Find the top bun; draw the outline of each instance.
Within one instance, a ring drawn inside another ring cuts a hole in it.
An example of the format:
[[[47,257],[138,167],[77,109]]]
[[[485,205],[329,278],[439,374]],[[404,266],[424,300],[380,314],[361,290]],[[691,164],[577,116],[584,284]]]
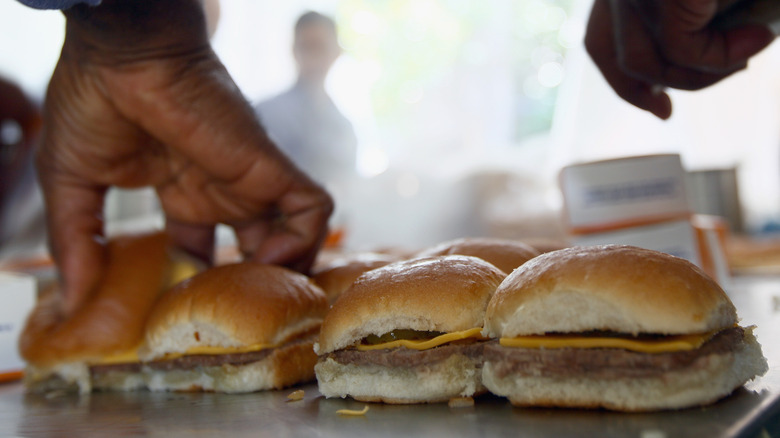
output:
[[[318,267],[312,276],[316,284],[320,286],[326,294],[329,302],[333,302],[362,274],[370,270],[378,268],[399,260],[398,257],[386,254],[376,253],[360,253],[346,256],[335,259],[324,265]]]
[[[349,346],[369,335],[382,335],[397,329],[450,332],[482,327],[485,309],[496,288],[505,276],[498,268],[478,258],[466,256],[445,256],[423,258],[393,263],[363,274],[353,284],[335,303],[323,322],[319,344],[315,349],[320,355]]]
[[[491,238],[461,238],[455,240],[444,242],[421,252],[418,257],[452,255],[464,255],[476,257],[487,261],[508,274],[529,260],[539,255],[539,251],[526,243],[510,240]]]
[[[117,237],[108,242],[106,253],[106,267],[99,286],[83,305],[69,318],[62,314],[61,292],[54,288],[43,294],[28,318],[19,341],[21,356],[30,363],[37,366],[51,366],[66,362],[86,362],[99,360],[107,356],[125,353],[136,348],[142,342],[145,322],[152,306],[160,294],[175,281],[175,277],[189,266],[191,272],[197,270],[193,262],[184,260],[184,256],[174,255],[169,251],[169,239],[163,232],[145,235]]]
[[[544,254],[527,263],[506,278],[497,291],[486,312],[486,332],[491,337],[508,337],[555,332],[569,333],[596,330],[612,331],[629,334],[686,334],[701,333],[733,326],[736,322],[736,309],[722,289],[699,268],[687,261],[664,253],[629,246],[607,245],[592,247],[575,247]]]
[[[327,304],[324,293],[305,276],[282,267],[247,262],[212,268],[180,284],[162,295],[149,316],[144,346],[138,352],[143,360],[156,359],[168,353],[183,353],[193,347],[236,347],[260,344],[278,345],[316,329],[321,323],[327,308]]]

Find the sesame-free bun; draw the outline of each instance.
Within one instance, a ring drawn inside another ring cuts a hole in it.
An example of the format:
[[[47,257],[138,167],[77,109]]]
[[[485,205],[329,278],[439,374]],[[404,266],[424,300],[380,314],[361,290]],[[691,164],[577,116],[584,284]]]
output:
[[[735,308],[720,286],[696,266],[685,260],[663,253],[629,246],[608,245],[602,246],[569,248],[544,254],[528,262],[508,276],[497,290],[486,311],[485,330],[490,337],[508,337],[555,332],[567,333],[598,330],[626,333],[680,334],[703,333],[733,326],[737,321]]]
[[[325,354],[354,344],[369,335],[382,335],[396,329],[406,329],[424,331],[450,332],[482,327],[485,307],[505,274],[493,265],[475,257],[450,255],[438,257],[428,257],[393,263],[367,272],[358,278],[352,285],[334,304],[323,322],[317,354]]]
[[[519,241],[493,238],[462,238],[444,242],[423,251],[417,255],[421,257],[449,255],[464,255],[476,257],[487,261],[508,274],[521,265],[540,254],[538,250],[527,244]]]
[[[305,276],[282,267],[246,262],[212,268],[178,285],[161,296],[149,317],[146,329],[145,342],[139,352],[142,360],[153,360],[170,353],[184,353],[192,347],[239,347],[257,344],[278,346],[319,328],[327,308],[327,303],[323,292]]]
[[[316,366],[319,392],[327,398],[345,397],[349,396],[358,401],[392,404],[434,403],[443,402],[455,397],[467,397],[486,392],[481,382],[481,364],[479,360],[459,354],[454,354],[446,359],[414,367],[397,367],[374,365],[341,364],[332,358],[324,357]]]
[[[326,264],[318,266],[312,276],[315,283],[321,287],[326,294],[330,303],[334,302],[360,275],[366,272],[400,260],[397,256],[379,253],[370,252],[347,255],[331,260]]]

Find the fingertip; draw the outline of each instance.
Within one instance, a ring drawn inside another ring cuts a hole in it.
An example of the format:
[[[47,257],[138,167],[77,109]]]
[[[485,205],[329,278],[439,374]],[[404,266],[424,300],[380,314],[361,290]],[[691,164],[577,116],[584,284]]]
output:
[[[648,110],[653,114],[659,118],[663,120],[667,120],[671,117],[672,111],[672,103],[668,93],[662,92],[655,95],[653,101],[652,105],[649,106]]]

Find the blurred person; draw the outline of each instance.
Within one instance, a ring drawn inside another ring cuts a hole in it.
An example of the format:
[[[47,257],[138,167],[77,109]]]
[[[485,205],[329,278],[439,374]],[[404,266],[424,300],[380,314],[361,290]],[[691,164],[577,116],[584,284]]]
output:
[[[748,60],[771,43],[775,36],[766,25],[752,24],[723,28],[714,23],[719,13],[729,13],[728,9],[750,0],[595,0],[587,28],[585,44],[590,55],[612,88],[626,101],[663,119],[670,117],[672,110],[671,100],[663,90],[667,87],[686,90],[697,90],[713,84],[747,67]]]
[[[31,252],[41,248],[45,240],[45,231],[42,200],[36,181],[33,163],[33,146],[40,132],[41,118],[39,109],[24,93],[20,88],[5,78],[0,77],[0,259]]]
[[[307,12],[299,17],[294,28],[293,53],[297,68],[298,78],[290,90],[256,105],[256,112],[269,135],[292,160],[317,181],[330,186],[336,181],[341,181],[355,173],[356,150],[357,144],[355,133],[351,124],[342,114],[326,92],[325,81],[332,66],[341,53],[338,40],[336,23],[331,18],[316,12]]]
[[[150,2],[131,0],[20,0],[33,7],[65,9],[66,34],[60,58],[50,82],[43,111],[43,135],[37,155],[37,167],[45,201],[51,253],[60,270],[64,294],[63,309],[67,315],[79,307],[98,283],[104,262],[103,205],[106,190],[112,186],[131,188],[153,185],[166,217],[166,229],[178,246],[209,262],[213,257],[214,227],[220,222],[233,227],[241,251],[247,259],[283,265],[302,271],[308,270],[325,235],[332,202],[326,192],[291,163],[267,137],[249,105],[209,45],[202,3],[198,0],[161,0]]]

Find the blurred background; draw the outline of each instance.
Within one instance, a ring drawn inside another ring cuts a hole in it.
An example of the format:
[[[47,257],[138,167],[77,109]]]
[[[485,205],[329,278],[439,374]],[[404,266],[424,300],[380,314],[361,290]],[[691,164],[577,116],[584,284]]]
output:
[[[343,245],[356,249],[392,246],[417,248],[454,237],[480,235],[504,237],[562,237],[565,231],[561,218],[561,197],[556,177],[563,166],[581,161],[656,153],[679,153],[694,182],[690,200],[698,210],[712,209],[711,188],[724,178],[708,179],[713,170],[733,179],[714,196],[738,200],[732,226],[752,234],[770,233],[780,228],[780,47],[775,43],[752,61],[749,69],[696,94],[673,91],[674,115],[664,123],[620,100],[607,85],[585,53],[582,41],[591,1],[559,0],[320,0],[272,2],[225,0],[220,4],[212,46],[253,106],[288,90],[296,83],[297,71],[292,49],[294,24],[301,14],[315,10],[336,20],[341,53],[326,79],[325,89],[340,113],[351,123],[356,139],[352,168],[343,178],[322,181],[334,194],[339,205],[332,226],[344,232]],[[64,20],[60,13],[35,11],[10,0],[0,3],[0,75],[18,84],[34,101],[41,102],[63,40]],[[154,198],[148,191],[114,192],[107,205],[108,227],[161,223]],[[222,241],[230,241],[230,232],[220,230]]]

